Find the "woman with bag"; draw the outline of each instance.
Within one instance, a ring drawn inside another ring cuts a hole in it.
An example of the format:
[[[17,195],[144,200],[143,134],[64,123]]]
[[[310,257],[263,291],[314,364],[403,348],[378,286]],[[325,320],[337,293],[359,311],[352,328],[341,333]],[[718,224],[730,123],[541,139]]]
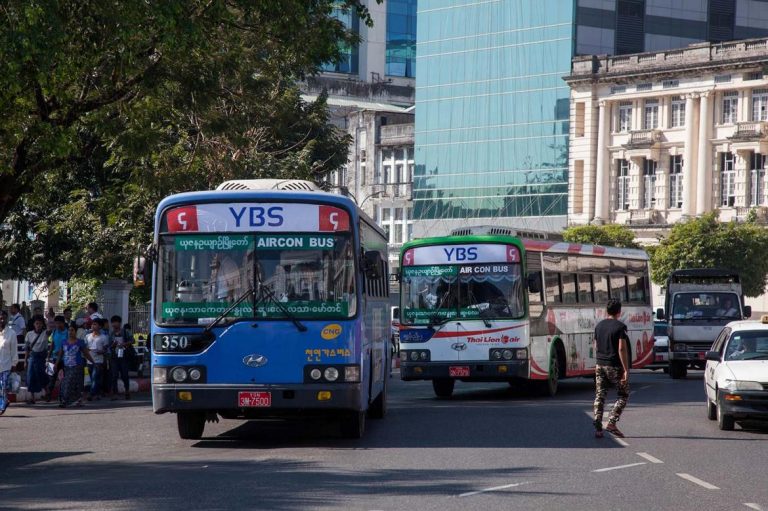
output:
[[[84,372],[85,360],[95,363],[85,342],[77,338],[77,326],[73,321],[68,328],[68,337],[59,350],[57,356],[58,362],[64,371],[64,377],[61,386],[61,397],[59,407],[63,408],[74,403],[78,406],[82,406],[83,402]]]
[[[45,323],[43,317],[36,317],[34,321],[34,329],[26,334],[25,343],[27,378],[27,387],[30,395],[26,402],[29,404],[35,404],[35,394],[42,392],[47,385],[46,364],[48,348],[48,338],[44,329]]]

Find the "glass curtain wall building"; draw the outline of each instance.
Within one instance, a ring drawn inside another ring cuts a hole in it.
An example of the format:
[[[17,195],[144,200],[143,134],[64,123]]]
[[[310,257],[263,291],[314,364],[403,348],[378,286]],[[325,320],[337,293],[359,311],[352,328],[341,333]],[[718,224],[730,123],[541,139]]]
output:
[[[500,219],[516,217],[515,225],[537,228],[556,229],[564,225],[567,206],[569,88],[561,78],[570,73],[575,31],[575,3],[558,0],[473,1],[467,0],[420,0],[418,14],[418,70],[416,96],[416,166],[413,186],[415,233],[418,237],[438,222],[443,222],[441,232],[465,223],[467,219],[486,219],[495,224]]]
[[[387,16],[386,23],[386,76],[415,77],[416,61],[416,34],[417,0],[387,0],[386,5]]]

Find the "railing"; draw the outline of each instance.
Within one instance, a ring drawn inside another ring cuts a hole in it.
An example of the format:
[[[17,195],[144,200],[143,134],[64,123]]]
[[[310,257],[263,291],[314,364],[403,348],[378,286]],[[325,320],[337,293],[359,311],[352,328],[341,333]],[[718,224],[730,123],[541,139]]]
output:
[[[149,305],[143,305],[145,306],[133,307],[129,309],[128,319],[127,323],[131,325],[132,330],[134,334],[140,334],[149,335],[150,318],[151,311]]]
[[[649,147],[661,141],[662,134],[660,130],[654,129],[648,129],[644,130],[638,130],[630,131],[630,136],[626,147]]]
[[[414,124],[397,124],[393,125],[382,126],[380,134],[382,140],[386,139],[395,138],[414,138]]]
[[[737,122],[733,135],[729,138],[733,139],[750,140],[757,139],[765,137],[768,132],[768,123],[760,121],[748,121],[746,122]]]

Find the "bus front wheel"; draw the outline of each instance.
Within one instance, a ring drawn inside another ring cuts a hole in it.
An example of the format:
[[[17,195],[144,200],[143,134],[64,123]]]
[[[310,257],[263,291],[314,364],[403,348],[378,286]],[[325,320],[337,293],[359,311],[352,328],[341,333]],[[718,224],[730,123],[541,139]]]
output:
[[[433,389],[437,397],[444,398],[448,398],[452,395],[454,388],[455,384],[455,380],[451,379],[436,379],[432,381]]]
[[[366,412],[355,412],[343,418],[341,424],[341,433],[344,438],[355,439],[359,439],[363,437],[365,429]]]
[[[180,438],[185,439],[197,440],[201,438],[205,427],[205,412],[177,412],[177,425]]]

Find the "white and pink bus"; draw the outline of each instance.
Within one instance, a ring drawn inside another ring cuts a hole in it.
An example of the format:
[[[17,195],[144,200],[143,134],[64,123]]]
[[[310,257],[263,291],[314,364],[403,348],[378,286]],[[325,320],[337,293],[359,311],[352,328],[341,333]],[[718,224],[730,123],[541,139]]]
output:
[[[596,323],[605,317],[605,306],[610,297],[618,299],[623,303],[622,319],[627,325],[631,343],[632,367],[640,368],[652,361],[653,325],[648,257],[645,251],[569,243],[549,239],[541,233],[523,233],[499,227],[478,227],[456,230],[452,236],[422,239],[405,244],[401,253],[401,320],[400,343],[401,375],[402,380],[431,380],[437,397],[449,397],[457,381],[505,381],[512,385],[528,383],[543,395],[555,395],[560,379],[594,374],[593,334]]]

